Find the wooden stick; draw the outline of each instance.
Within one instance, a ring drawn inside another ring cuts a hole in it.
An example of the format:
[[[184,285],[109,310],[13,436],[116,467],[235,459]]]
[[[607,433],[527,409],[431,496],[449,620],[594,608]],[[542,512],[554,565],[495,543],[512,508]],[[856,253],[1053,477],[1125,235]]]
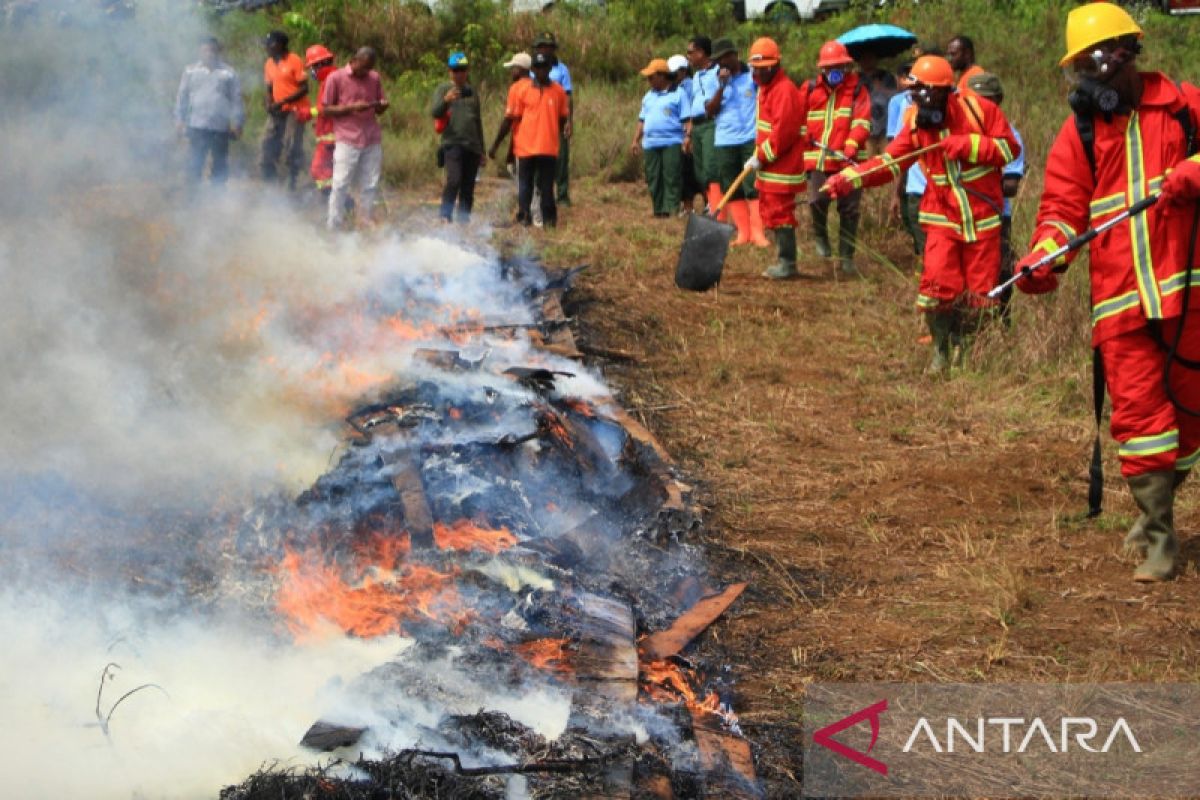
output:
[[[753,169],[747,165],[734,181],[715,209],[711,211],[711,216],[717,216],[734,194],[739,186]]]
[[[910,152],[888,163],[883,163],[857,174],[858,178],[889,168],[894,165],[906,160],[926,153],[941,147],[941,141]],[[827,184],[821,187],[820,192],[828,192]]]

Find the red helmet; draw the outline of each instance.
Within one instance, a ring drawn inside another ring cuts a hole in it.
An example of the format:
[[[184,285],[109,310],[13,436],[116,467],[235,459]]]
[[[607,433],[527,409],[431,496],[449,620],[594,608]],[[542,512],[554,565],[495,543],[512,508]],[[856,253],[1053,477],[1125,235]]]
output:
[[[316,44],[307,48],[305,55],[305,62],[307,67],[311,67],[318,63],[328,60],[333,60],[334,56],[326,47],[320,44]]]
[[[773,39],[766,37],[761,37],[754,42],[751,47],[748,62],[751,67],[767,67],[777,65],[780,60],[780,50],[778,45]]]
[[[819,68],[824,67],[831,67],[844,65],[854,62],[846,46],[835,40],[831,40],[822,45],[819,54],[817,65]]]
[[[922,56],[916,60],[909,72],[909,84],[921,84],[938,87],[952,87],[955,83],[954,73],[953,69],[947,60],[938,56]]]

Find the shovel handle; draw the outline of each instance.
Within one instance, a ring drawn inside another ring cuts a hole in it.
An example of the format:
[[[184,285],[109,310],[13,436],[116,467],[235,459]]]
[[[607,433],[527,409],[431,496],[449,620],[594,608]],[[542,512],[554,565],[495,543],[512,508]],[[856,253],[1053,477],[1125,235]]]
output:
[[[883,163],[859,173],[858,178],[889,168],[895,164],[924,154],[941,147],[941,141],[933,144],[914,150],[896,159],[891,163]],[[828,192],[827,185],[822,185],[820,192]]]
[[[740,185],[753,169],[750,167],[745,167],[732,184],[729,189],[722,198],[715,209],[711,210],[710,215],[716,217],[729,201]]]

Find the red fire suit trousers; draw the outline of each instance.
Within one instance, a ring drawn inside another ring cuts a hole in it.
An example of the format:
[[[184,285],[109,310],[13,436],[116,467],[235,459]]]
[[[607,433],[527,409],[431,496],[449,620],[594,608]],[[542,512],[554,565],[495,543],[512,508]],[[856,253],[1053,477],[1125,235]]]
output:
[[[795,227],[797,223],[795,214],[796,204],[796,194],[791,192],[778,192],[766,190],[759,188],[759,205],[760,215],[765,229],[772,229],[784,227]]]
[[[1164,382],[1167,366],[1167,352],[1147,327],[1109,338],[1100,345],[1107,387],[1112,403],[1111,434],[1118,443],[1122,475],[1128,477],[1149,472],[1170,470],[1187,471],[1200,459],[1200,419],[1176,407],[1168,393]],[[1200,373],[1177,362],[1171,366],[1169,374],[1171,393],[1182,406],[1200,412]],[[1200,308],[1191,312],[1177,353],[1187,359],[1200,362]],[[1179,318],[1161,322],[1162,341],[1173,344],[1179,325]]]
[[[999,229],[985,234],[981,239],[969,243],[957,239],[951,231],[935,226],[922,226],[926,233],[926,242],[917,305],[919,310],[927,312],[946,312],[952,307],[986,308],[997,305],[997,301],[987,298],[986,293],[998,283],[1000,264],[1000,242]]]

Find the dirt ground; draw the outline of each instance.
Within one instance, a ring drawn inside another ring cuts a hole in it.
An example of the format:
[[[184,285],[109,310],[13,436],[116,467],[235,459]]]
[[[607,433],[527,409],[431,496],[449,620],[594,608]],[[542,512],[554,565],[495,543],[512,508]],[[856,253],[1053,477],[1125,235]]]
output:
[[[721,580],[751,580],[751,588],[709,632],[700,652],[714,663],[730,663],[739,677],[735,704],[770,797],[799,795],[802,704],[806,685],[815,681],[1023,682],[1196,680],[1200,675],[1196,510],[1187,490],[1178,517],[1187,565],[1179,580],[1160,586],[1135,585],[1119,544],[1135,510],[1119,476],[1111,442],[1106,442],[1106,513],[1086,521],[1086,475],[1093,428],[1085,402],[1086,360],[1064,375],[971,369],[948,380],[923,377],[928,351],[913,305],[917,283],[902,229],[879,230],[884,200],[873,198],[862,280],[839,279],[814,255],[802,228],[801,280],[777,283],[758,277],[774,253],[749,247],[733,250],[720,289],[699,295],[674,288],[673,272],[685,221],[653,219],[643,186],[579,182],[555,232],[498,229],[502,245],[540,251],[551,265],[588,264],[570,306],[582,345],[631,355],[594,362],[698,484],[710,515],[704,539]],[[508,215],[501,182],[490,179],[485,205],[494,220]],[[1022,336],[1019,323],[992,348]]]

